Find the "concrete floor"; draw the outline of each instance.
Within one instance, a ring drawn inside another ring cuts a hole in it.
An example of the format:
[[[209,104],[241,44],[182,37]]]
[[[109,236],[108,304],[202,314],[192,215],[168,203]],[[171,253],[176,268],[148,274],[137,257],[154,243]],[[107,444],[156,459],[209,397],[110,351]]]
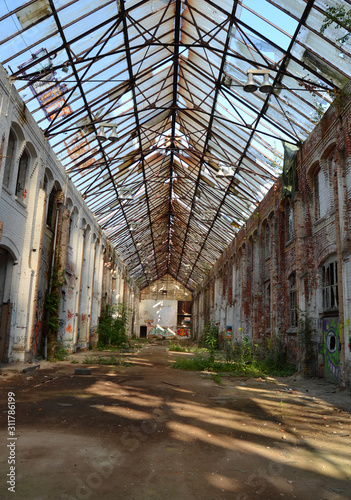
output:
[[[336,387],[322,380],[304,380],[296,377],[263,380],[224,378],[222,385],[216,384],[208,374],[178,371],[171,368],[170,364],[176,357],[190,354],[170,353],[164,345],[147,345],[138,352],[126,356],[131,366],[81,365],[88,353],[70,357],[79,364],[68,361],[53,364],[43,363],[39,369],[29,373],[3,372],[0,378],[2,415],[0,431],[1,460],[0,469],[0,498],[28,500],[95,499],[175,500],[212,499],[274,499],[345,500],[351,498],[351,400],[349,391],[337,392]],[[6,417],[8,391],[15,393],[16,405],[16,441],[9,439]],[[8,459],[10,450],[8,443],[15,443],[15,494],[7,490]],[[91,366],[92,375],[74,375],[75,368]],[[94,355],[111,357],[111,353],[94,353]]]

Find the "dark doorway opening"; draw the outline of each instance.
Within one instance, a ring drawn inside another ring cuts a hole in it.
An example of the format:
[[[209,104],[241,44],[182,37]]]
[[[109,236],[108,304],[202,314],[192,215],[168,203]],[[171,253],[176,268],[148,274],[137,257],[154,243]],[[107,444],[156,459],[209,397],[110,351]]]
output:
[[[140,338],[146,338],[147,336],[147,326],[140,326]]]

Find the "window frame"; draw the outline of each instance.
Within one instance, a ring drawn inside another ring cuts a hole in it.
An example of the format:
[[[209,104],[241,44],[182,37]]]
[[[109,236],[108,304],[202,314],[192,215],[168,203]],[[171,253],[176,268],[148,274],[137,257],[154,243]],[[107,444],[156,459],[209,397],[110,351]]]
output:
[[[338,282],[338,265],[337,260],[335,257],[333,260],[329,259],[321,266],[322,290],[322,305],[323,311],[327,312],[338,311],[339,309]]]
[[[31,160],[31,156],[27,148],[25,148],[19,159],[18,166],[16,182],[15,191],[15,198],[25,204],[28,194],[27,190],[28,178],[28,174],[30,167]],[[19,182],[23,182],[23,186],[19,189]],[[25,165],[23,163],[24,158],[26,158]]]
[[[6,154],[5,162],[3,180],[2,185],[6,190],[11,190],[11,185],[13,177],[13,173],[15,169],[16,155],[17,146],[18,142],[18,138],[16,134],[12,128],[11,128],[9,133]],[[7,175],[8,181],[5,185],[5,179]],[[9,142],[12,135],[13,137],[13,142]],[[12,151],[10,152],[9,148],[12,143]]]
[[[286,218],[285,220],[287,229],[287,233],[286,237],[288,243],[289,242],[293,240],[295,236],[295,227],[294,212],[294,208],[292,204],[288,201],[285,210]]]
[[[293,271],[289,276],[288,280],[289,294],[289,302],[288,300],[289,308],[289,328],[297,328],[298,324],[298,318],[297,295],[297,284],[296,271]]]

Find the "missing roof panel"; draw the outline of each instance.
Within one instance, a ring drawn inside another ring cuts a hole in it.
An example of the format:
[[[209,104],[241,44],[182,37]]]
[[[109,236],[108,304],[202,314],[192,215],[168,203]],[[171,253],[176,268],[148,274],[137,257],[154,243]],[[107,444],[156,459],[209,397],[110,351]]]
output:
[[[22,29],[25,29],[43,20],[51,15],[52,11],[48,0],[37,0],[36,2],[25,7],[16,12],[16,15],[21,25]]]

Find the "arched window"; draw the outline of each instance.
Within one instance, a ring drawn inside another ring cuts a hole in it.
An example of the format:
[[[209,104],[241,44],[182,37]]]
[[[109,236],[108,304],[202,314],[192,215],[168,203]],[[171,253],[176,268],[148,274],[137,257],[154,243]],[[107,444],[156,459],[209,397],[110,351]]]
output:
[[[74,238],[74,228],[75,228],[78,216],[78,211],[76,207],[75,206],[71,213],[70,217],[69,232],[69,243],[72,247],[73,244]]]
[[[29,163],[30,157],[27,151],[28,150],[24,150],[19,162],[15,194],[20,201],[25,201],[27,197],[27,175],[29,167]]]
[[[46,223],[49,228],[54,229],[55,224],[56,216],[55,212],[57,203],[58,193],[56,186],[54,186],[50,194],[48,201]]]
[[[315,194],[316,206],[316,219],[321,218],[327,214],[328,209],[330,205],[330,189],[329,180],[326,176],[324,171],[320,168],[316,173],[314,179]]]
[[[9,188],[11,180],[11,174],[14,170],[15,158],[16,146],[17,138],[11,129],[9,136],[7,149],[5,163],[3,182],[3,187]]]

